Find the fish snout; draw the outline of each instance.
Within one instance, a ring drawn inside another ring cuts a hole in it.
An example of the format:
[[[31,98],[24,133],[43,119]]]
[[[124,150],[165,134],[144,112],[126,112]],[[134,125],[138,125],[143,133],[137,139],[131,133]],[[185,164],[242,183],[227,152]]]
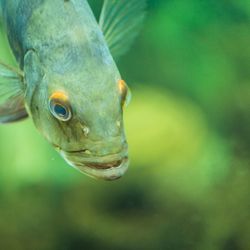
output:
[[[127,142],[119,143],[113,141],[113,143],[102,143],[104,142],[93,143],[87,147],[83,149],[68,151],[61,150],[60,152],[64,159],[72,166],[82,172],[94,178],[108,180],[115,180],[123,176],[127,170],[129,165],[128,150]]]
[[[129,164],[129,160],[128,156],[124,156],[122,157],[119,155],[114,156],[114,155],[107,156],[103,157],[99,157],[87,158],[78,156],[78,157],[73,156],[73,155],[62,152],[61,154],[69,164],[81,172],[89,176],[97,179],[110,180],[115,180],[120,178],[124,175],[128,168]]]
[[[87,150],[86,152],[92,155],[101,156],[111,155],[116,154],[126,154],[128,150],[128,145],[126,140],[120,137],[115,137],[117,138],[114,138],[107,140],[92,142],[88,144],[86,144]]]

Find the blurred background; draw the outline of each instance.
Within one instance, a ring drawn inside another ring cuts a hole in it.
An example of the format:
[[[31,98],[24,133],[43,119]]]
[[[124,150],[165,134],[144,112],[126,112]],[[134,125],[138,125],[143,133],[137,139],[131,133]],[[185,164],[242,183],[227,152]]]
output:
[[[70,168],[36,130],[30,119],[15,124],[0,126],[0,249],[17,250],[101,250],[136,250],[250,250],[250,244],[250,72],[250,34],[249,30],[250,6],[248,0],[149,0],[148,12],[144,27],[130,52],[118,62],[121,73],[132,89],[133,99],[125,114],[126,131],[130,147],[131,166],[128,172],[123,178],[115,182],[96,181]],[[1,27],[0,58],[6,62],[14,63]],[[102,1],[91,0],[91,5],[98,16]]]

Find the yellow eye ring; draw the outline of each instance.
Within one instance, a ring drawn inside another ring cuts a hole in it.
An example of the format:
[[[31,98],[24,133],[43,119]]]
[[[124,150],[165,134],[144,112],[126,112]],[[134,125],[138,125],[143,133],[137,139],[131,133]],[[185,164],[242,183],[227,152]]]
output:
[[[60,92],[54,92],[49,99],[49,109],[52,115],[59,120],[64,121],[69,121],[72,117],[72,112],[71,107],[69,103],[68,98],[64,93]]]
[[[131,92],[129,88],[124,80],[119,80],[118,84],[119,90],[121,97],[122,106],[123,108],[128,106],[132,98]]]

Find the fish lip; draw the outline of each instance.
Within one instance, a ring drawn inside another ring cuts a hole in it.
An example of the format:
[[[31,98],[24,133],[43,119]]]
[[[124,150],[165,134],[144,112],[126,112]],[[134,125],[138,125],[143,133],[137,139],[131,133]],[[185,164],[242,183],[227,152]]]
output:
[[[83,153],[87,153],[85,152],[89,150],[86,149],[80,149],[82,150],[78,150],[66,151],[64,152],[71,154]]]
[[[117,161],[112,161],[104,163],[93,162],[85,163],[83,164],[90,168],[99,169],[107,169],[119,167],[125,159],[129,158],[127,157],[122,158],[124,159],[115,160]]]
[[[93,178],[97,179],[101,179],[109,181],[116,180],[120,178],[124,175],[128,168],[129,164],[129,157],[125,157],[115,162],[114,162],[107,162],[102,164],[94,162],[77,163],[73,163],[74,167],[78,169],[81,172]],[[113,167],[112,165],[114,163]]]
[[[83,153],[87,153],[85,152],[89,150],[85,149],[73,150],[62,150],[62,149],[59,145],[55,144],[52,144],[55,149],[60,152],[62,151],[67,154],[72,154]]]
[[[80,156],[71,152],[65,151],[60,151],[61,154],[66,161],[73,167],[79,171],[91,177],[96,179],[100,179],[108,181],[116,180],[120,178],[124,175],[128,168],[129,164],[129,160],[127,152],[124,152],[102,156],[98,156],[86,157],[83,156],[76,160],[74,156]],[[85,152],[82,149],[81,152]]]

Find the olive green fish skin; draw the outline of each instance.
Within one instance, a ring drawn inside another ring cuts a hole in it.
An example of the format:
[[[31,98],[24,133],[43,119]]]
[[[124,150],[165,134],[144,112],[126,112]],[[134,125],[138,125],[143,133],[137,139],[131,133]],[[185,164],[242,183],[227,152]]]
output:
[[[28,110],[36,126],[46,138],[62,155],[71,165],[91,176],[108,180],[116,179],[122,176],[128,167],[127,152],[127,144],[124,132],[121,98],[117,82],[122,78],[110,53],[101,31],[86,0],[72,0],[68,1],[58,0],[22,0],[18,1],[10,0],[1,0],[5,24],[10,45],[16,58],[24,72],[25,80],[25,99]],[[71,120],[67,122],[60,121],[53,117],[49,109],[48,101],[50,96],[57,91],[67,92],[73,115]],[[94,169],[87,166],[93,162],[106,164],[118,161],[122,160],[120,166],[115,165],[110,169]]]

